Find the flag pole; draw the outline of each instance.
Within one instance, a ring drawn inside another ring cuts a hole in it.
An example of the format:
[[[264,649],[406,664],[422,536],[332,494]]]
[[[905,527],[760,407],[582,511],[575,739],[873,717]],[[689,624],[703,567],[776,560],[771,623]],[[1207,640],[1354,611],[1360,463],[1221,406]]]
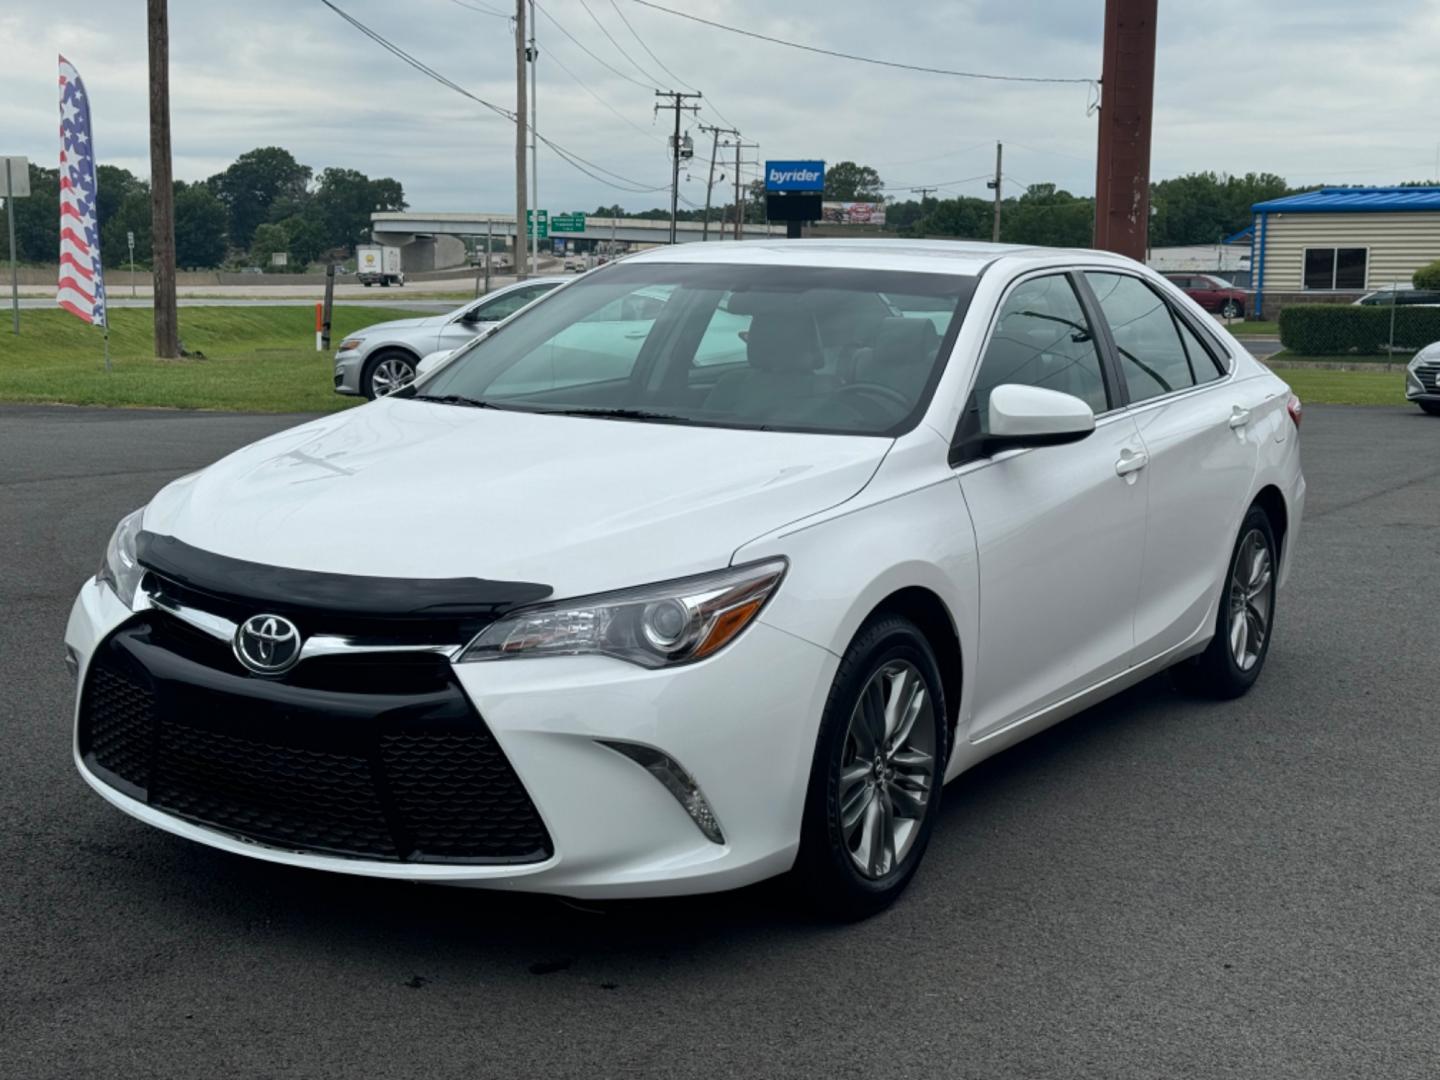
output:
[[[104,355],[104,367],[107,374],[111,373],[111,363],[109,341],[108,317],[103,329]]]

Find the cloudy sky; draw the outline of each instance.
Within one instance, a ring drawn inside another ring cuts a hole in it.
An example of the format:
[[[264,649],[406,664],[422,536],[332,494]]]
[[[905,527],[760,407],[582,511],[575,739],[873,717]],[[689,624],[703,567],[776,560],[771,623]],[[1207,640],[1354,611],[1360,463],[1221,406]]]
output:
[[[914,185],[983,196],[997,139],[1006,143],[1007,173],[1017,185],[1051,180],[1079,194],[1093,192],[1095,126],[1086,86],[990,82],[893,70],[800,52],[702,26],[627,0],[541,0],[538,128],[549,139],[641,188],[667,186],[666,118],[653,118],[653,87],[676,85],[661,63],[705,95],[699,122],[738,127],[763,157],[849,159],[874,165],[897,197]],[[1433,0],[1161,0],[1153,170],[1157,179],[1197,170],[1277,172],[1295,183],[1385,184],[1440,175],[1440,134],[1431,104],[1440,99],[1440,4]],[[177,177],[201,180],[256,145],[282,145],[312,167],[343,166],[400,179],[413,209],[500,210],[513,203],[513,129],[508,122],[407,66],[314,0],[170,0],[174,167]],[[667,0],[665,5],[726,24],[817,46],[950,69],[1080,79],[1099,76],[1103,0],[790,0]],[[56,53],[64,52],[90,90],[99,158],[143,174],[148,171],[145,12],[144,0],[66,0],[67,19],[57,20],[54,0],[4,0],[0,5],[0,151],[51,164],[56,157]],[[339,7],[475,95],[509,109],[515,101],[513,32],[502,12],[513,0],[334,0]],[[541,147],[541,205],[558,210],[619,202],[632,210],[663,204],[666,196],[605,187]],[[709,139],[696,130],[697,157],[681,194],[702,203]]]

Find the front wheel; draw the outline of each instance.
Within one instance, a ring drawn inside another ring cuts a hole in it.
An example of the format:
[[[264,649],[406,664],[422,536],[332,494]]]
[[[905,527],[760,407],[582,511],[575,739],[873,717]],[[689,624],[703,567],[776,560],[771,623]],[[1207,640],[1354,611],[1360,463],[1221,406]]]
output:
[[[884,616],[866,625],[842,658],[824,711],[811,772],[794,882],[811,906],[827,916],[850,920],[866,917],[888,907],[908,885],[923,856],[938,813],[948,746],[947,709],[936,660],[927,639],[914,624],[899,616]]]
[[[416,371],[416,360],[407,353],[391,351],[380,353],[368,362],[362,375],[361,389],[367,398],[373,399],[391,394],[414,382]]]
[[[1246,515],[1230,561],[1218,612],[1214,636],[1204,653],[1171,669],[1176,682],[1183,690],[1214,698],[1234,698],[1246,693],[1259,677],[1268,653],[1274,625],[1278,563],[1276,542],[1268,515],[1259,506],[1252,506]]]
[[[1225,301],[1220,313],[1227,319],[1235,319],[1243,316],[1243,309],[1239,302],[1233,299]]]

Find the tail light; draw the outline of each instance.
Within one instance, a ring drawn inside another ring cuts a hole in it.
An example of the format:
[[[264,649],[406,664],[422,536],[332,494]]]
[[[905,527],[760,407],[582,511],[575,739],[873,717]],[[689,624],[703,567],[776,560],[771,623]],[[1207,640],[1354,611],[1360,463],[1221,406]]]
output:
[[[1300,428],[1303,417],[1303,406],[1301,401],[1295,393],[1290,393],[1287,403],[1287,411],[1289,416],[1297,430]]]

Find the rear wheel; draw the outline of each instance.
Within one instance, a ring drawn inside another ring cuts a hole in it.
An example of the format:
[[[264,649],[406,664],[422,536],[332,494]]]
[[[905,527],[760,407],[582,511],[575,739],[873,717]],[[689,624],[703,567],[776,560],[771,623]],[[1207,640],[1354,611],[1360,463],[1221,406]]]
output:
[[[1423,411],[1430,415],[1440,416],[1440,402],[1421,401],[1417,403]]]
[[[1270,520],[1262,508],[1253,505],[1245,517],[1229,566],[1217,617],[1215,634],[1204,653],[1171,669],[1176,683],[1186,691],[1217,698],[1233,698],[1244,694],[1257,680],[1267,657],[1274,624],[1278,562],[1276,545]]]
[[[855,920],[878,912],[893,902],[909,883],[922,858],[939,809],[948,737],[946,704],[935,658],[927,639],[914,624],[899,616],[883,616],[864,627],[843,657],[827,702],[812,766],[794,882],[811,906],[830,917]]]
[[[417,361],[410,354],[398,351],[386,351],[377,354],[368,361],[362,374],[361,389],[366,397],[372,399],[390,394],[414,382]]]

